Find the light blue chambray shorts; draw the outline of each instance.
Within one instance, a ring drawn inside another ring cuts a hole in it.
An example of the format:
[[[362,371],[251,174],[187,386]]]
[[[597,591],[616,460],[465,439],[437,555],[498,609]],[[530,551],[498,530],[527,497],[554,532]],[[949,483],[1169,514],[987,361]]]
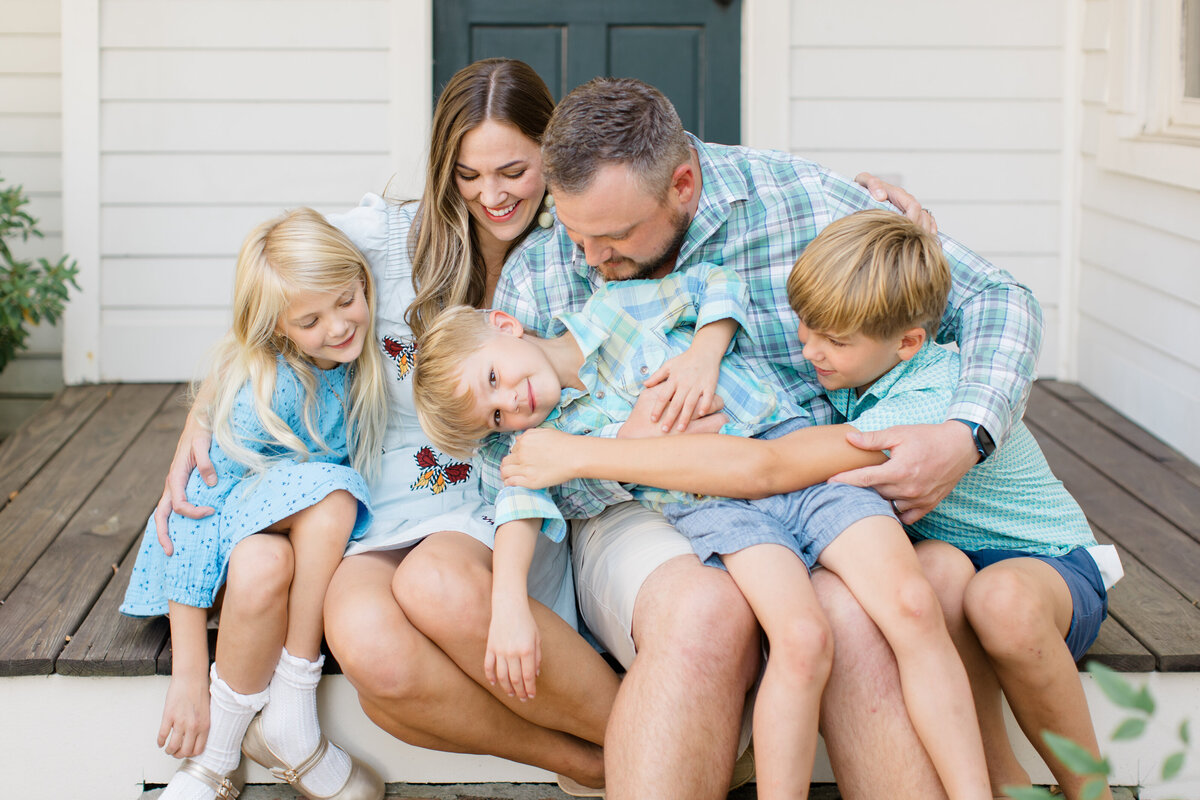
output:
[[[663,509],[663,516],[689,539],[694,552],[706,565],[724,568],[719,555],[735,552],[757,544],[778,544],[793,550],[811,572],[824,548],[851,525],[867,517],[884,516],[895,518],[891,505],[871,489],[835,483],[817,485],[795,492],[754,500],[711,497],[689,502],[672,503]]]

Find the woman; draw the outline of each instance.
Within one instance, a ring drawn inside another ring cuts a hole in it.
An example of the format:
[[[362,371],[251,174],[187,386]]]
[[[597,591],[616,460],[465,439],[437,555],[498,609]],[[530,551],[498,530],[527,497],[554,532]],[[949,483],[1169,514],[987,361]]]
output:
[[[574,617],[566,554],[543,541],[531,572],[532,610],[542,633],[542,668],[536,698],[523,703],[490,685],[482,673],[491,605],[491,526],[468,468],[433,450],[416,423],[409,386],[414,351],[412,340],[439,309],[454,303],[488,306],[506,256],[528,237],[543,235],[538,225],[545,194],[538,144],[554,103],[544,83],[526,64],[504,58],[471,63],[450,79],[435,108],[426,185],[420,204],[392,206],[370,195],[352,212],[332,218],[366,255],[380,285],[379,336],[390,361],[391,407],[380,478],[370,487],[377,520],[366,537],[349,550],[328,591],[325,609],[327,641],[373,722],[409,744],[440,750],[489,754],[545,768],[588,786],[603,786],[604,726],[619,683],[616,675],[564,618]],[[191,466],[207,464],[208,438],[190,415],[157,512],[163,520],[171,509],[194,516],[182,490]],[[921,215],[920,205],[901,193],[910,215]]]

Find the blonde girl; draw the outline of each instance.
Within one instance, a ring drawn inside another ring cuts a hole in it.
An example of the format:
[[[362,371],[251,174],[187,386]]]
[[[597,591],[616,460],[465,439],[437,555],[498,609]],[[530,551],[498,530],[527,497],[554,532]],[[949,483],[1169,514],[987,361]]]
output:
[[[198,520],[171,514],[168,541],[159,543],[153,519],[148,524],[121,612],[135,617],[169,613],[173,668],[157,742],[170,754],[186,758],[162,796],[166,800],[210,800],[240,788],[239,749],[313,799],[378,800],[385,790],[379,775],[322,736],[316,713],[316,687],[321,675],[322,608],[326,589],[349,541],[362,537],[371,521],[366,482],[377,469],[387,410],[381,356],[374,344],[375,287],[365,261],[346,236],[310,209],[298,209],[259,226],[246,238],[238,258],[232,327],[215,351],[211,373],[196,393],[213,433],[211,456],[218,480],[211,486],[193,471],[187,492],[213,513]],[[215,661],[210,670],[205,624],[214,608],[221,609]]]

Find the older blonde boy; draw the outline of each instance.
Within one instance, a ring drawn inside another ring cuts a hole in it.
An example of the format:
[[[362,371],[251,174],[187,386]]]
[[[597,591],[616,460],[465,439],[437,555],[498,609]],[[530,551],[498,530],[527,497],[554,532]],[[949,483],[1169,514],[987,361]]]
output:
[[[630,492],[643,503],[657,509],[690,540],[701,561],[728,568],[765,630],[771,650],[754,713],[759,794],[764,798],[803,796],[807,790],[816,743],[819,701],[833,655],[830,634],[807,575],[818,560],[841,575],[896,650],[908,709],[951,797],[989,798],[983,752],[965,674],[946,631],[932,591],[901,528],[885,501],[872,491],[838,484],[821,485],[754,501],[695,496],[635,485]],[[527,336],[517,321],[502,312],[449,309],[421,342],[414,397],[422,422],[434,443],[451,453],[467,452],[486,434],[513,432],[540,425],[573,432],[612,436],[631,411],[644,379],[667,360],[702,346],[719,372],[717,390],[729,420],[723,431],[744,436],[776,436],[809,424],[808,417],[776,397],[733,351],[721,358],[745,312],[745,287],[733,271],[705,264],[653,281],[608,282],[580,311],[561,316],[566,334],[550,340]],[[614,503],[630,497],[624,487],[571,481],[551,492],[505,487],[496,498],[493,616],[485,665],[488,676],[523,697],[532,695],[538,666],[537,636],[524,591],[524,570],[539,528],[554,539],[566,534],[563,518],[592,516],[603,491]],[[861,453],[844,459],[845,467],[869,462]]]
[[[1013,753],[1001,718],[1000,688],[1069,799],[1079,797],[1086,776],[1074,775],[1053,757],[1039,735],[1048,729],[1098,751],[1075,663],[1093,643],[1107,610],[1107,589],[1120,575],[1120,565],[1112,546],[1097,546],[1081,509],[1051,472],[1029,430],[1019,421],[998,450],[982,446],[979,461],[940,505],[908,528],[924,559],[939,564],[947,620],[970,674],[996,794],[1006,785],[1029,784]],[[959,355],[932,342],[949,291],[949,272],[938,240],[895,214],[866,210],[835,221],[816,237],[798,260],[787,282],[789,301],[796,312],[803,353],[836,410],[855,429],[865,431],[944,420],[959,378]],[[656,483],[678,490],[711,491],[717,483],[736,496],[756,496],[765,491],[789,491],[836,474],[838,453],[848,448],[842,425],[836,436],[827,428],[808,428],[771,441],[746,442],[711,436],[677,437],[651,450],[642,442],[565,442],[549,437],[522,437],[505,463],[504,476],[521,486],[582,476]]]

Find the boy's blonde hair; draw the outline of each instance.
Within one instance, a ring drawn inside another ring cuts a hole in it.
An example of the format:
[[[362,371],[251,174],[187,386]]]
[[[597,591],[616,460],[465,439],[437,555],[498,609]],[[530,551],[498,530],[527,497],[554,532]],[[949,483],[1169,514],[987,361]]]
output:
[[[440,450],[457,458],[469,458],[489,431],[488,427],[478,425],[471,416],[475,403],[473,391],[469,387],[462,387],[462,362],[486,343],[496,331],[487,319],[487,312],[467,305],[454,305],[438,313],[418,341],[417,361],[413,382],[414,403],[421,426],[433,444]]]
[[[844,335],[860,332],[877,340],[890,337],[919,326],[933,337],[943,314],[951,284],[950,271],[939,240],[899,213],[883,210],[867,210],[833,221],[806,248],[794,266],[786,284],[790,304],[805,325],[814,330]]]
[[[277,359],[283,357],[304,387],[302,415],[306,430],[319,449],[332,449],[320,436],[320,423],[314,416],[319,368],[282,332],[279,323],[297,292],[339,292],[360,283],[369,313],[361,353],[354,363],[346,399],[346,443],[352,466],[369,479],[378,467],[387,415],[387,399],[383,365],[374,330],[376,291],[367,262],[345,235],[310,208],[300,208],[257,226],[247,237],[240,250],[236,270],[232,326],[215,351],[209,381],[215,392],[207,413],[215,439],[230,456],[253,472],[264,472],[274,460],[242,444],[231,423],[240,388],[249,381],[257,414],[269,438],[301,461],[311,455],[301,439],[272,409],[277,373]]]

